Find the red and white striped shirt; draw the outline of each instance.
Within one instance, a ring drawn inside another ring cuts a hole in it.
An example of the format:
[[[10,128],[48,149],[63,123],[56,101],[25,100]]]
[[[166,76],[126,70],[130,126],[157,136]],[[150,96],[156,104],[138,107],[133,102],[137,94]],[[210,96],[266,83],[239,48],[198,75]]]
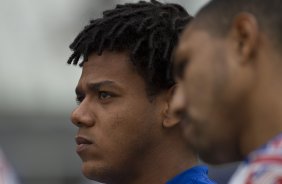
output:
[[[239,167],[235,173],[230,180],[229,184],[282,184],[282,134],[280,134],[259,149],[252,152],[247,158]]]

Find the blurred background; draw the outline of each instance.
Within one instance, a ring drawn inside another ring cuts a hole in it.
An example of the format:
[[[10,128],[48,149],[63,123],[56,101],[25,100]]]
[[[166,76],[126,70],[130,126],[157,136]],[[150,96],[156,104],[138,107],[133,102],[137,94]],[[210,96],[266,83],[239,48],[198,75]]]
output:
[[[14,169],[20,183],[25,184],[77,184],[94,183],[83,178],[80,169],[80,160],[75,151],[74,135],[77,129],[70,123],[69,116],[71,111],[76,106],[74,89],[80,75],[81,68],[67,65],[66,61],[71,53],[67,46],[90,19],[100,16],[103,10],[113,8],[117,3],[134,2],[121,0],[47,0],[0,0],[0,22],[1,26],[0,33],[0,119],[0,147]],[[231,164],[226,166],[211,167],[210,176],[220,183],[224,184],[237,165]],[[207,0],[175,0],[174,3],[179,3],[187,8],[188,12],[193,15]],[[173,2],[168,0],[164,2]]]

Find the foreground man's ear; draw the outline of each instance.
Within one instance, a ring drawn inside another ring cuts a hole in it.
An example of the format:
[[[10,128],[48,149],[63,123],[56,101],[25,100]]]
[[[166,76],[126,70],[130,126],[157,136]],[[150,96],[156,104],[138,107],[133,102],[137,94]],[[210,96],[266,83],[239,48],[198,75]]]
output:
[[[256,19],[252,14],[246,13],[241,13],[235,17],[232,23],[231,30],[230,34],[234,41],[237,52],[237,54],[241,57],[240,61],[244,63],[250,61],[250,60],[253,56],[255,53],[259,40],[259,31],[258,24]]]

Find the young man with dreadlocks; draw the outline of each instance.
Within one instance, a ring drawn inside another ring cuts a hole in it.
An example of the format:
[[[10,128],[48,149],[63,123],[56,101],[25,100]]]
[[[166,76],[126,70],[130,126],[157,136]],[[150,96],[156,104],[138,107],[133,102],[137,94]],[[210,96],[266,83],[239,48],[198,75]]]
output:
[[[109,184],[160,184],[165,183],[176,184],[203,184],[214,183],[207,178],[207,168],[203,166],[197,166],[197,156],[193,149],[183,141],[181,134],[180,120],[170,116],[170,105],[175,83],[172,77],[170,59],[172,51],[176,44],[180,33],[191,18],[184,8],[176,4],[164,4],[154,0],[150,2],[140,1],[139,3],[119,5],[114,9],[103,12],[103,17],[90,22],[69,47],[74,51],[67,63],[77,65],[81,56],[84,60],[79,64],[82,68],[82,74],[75,91],[77,96],[78,106],[71,115],[72,121],[79,129],[76,137],[77,147],[77,152],[83,161],[82,170],[85,176],[90,179]]]

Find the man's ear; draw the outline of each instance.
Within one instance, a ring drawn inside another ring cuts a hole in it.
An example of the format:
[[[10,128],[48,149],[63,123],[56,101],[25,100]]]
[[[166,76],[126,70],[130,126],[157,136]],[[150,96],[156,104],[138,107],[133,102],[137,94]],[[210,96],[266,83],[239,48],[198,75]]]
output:
[[[249,13],[240,13],[234,18],[232,23],[231,26],[229,36],[231,37],[233,44],[231,45],[235,46],[236,51],[238,56],[240,56],[240,62],[244,63],[252,60],[253,55],[254,56],[258,42],[259,42],[259,29],[256,18],[251,14]]]
[[[176,107],[175,104],[179,96],[177,96],[178,94],[178,90],[179,90],[177,85],[175,85],[171,87],[167,93],[167,107],[165,111],[164,110],[165,116],[163,117],[165,117],[163,121],[163,127],[168,128],[170,128],[176,126],[181,120],[180,116],[176,113],[176,111],[180,110],[175,108]]]

